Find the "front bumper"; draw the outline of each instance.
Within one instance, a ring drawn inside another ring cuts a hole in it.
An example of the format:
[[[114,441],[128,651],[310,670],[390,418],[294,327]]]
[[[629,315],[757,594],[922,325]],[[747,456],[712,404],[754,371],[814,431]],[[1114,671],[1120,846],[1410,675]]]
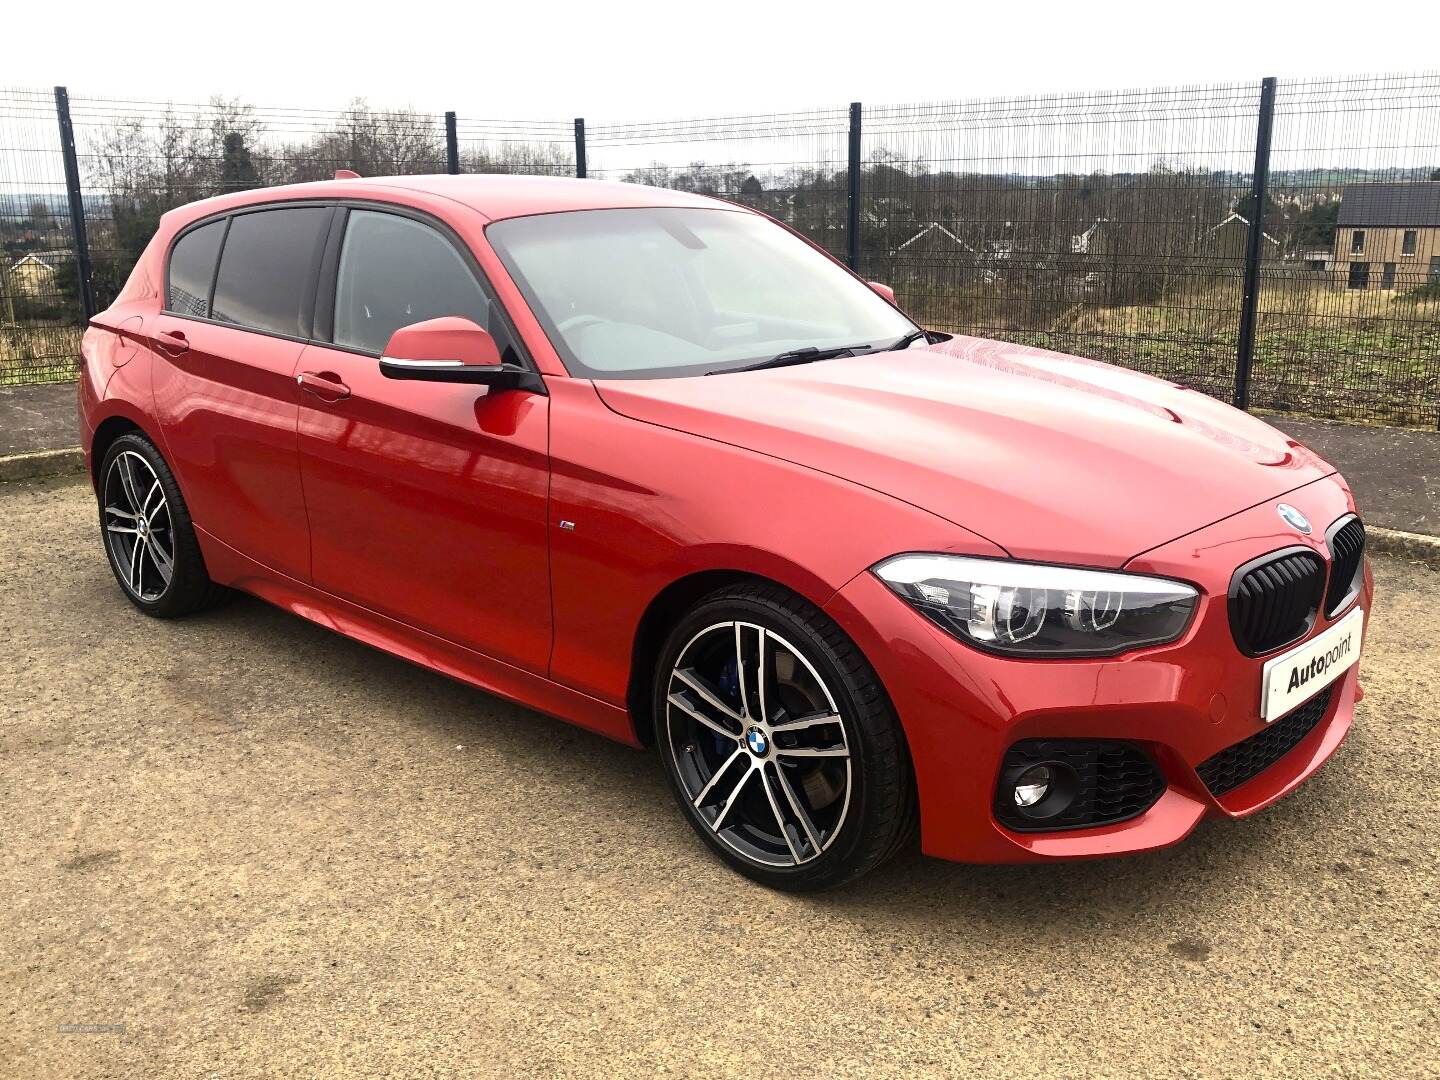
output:
[[[1301,537],[1279,518],[1273,500],[1133,558],[1125,569],[1189,581],[1201,589],[1200,610],[1180,641],[1112,659],[1020,660],[989,655],[962,644],[911,609],[868,571],[851,580],[825,607],[870,658],[902,721],[914,762],[920,805],[922,850],[937,857],[970,862],[1007,862],[1094,857],[1166,847],[1182,839],[1206,816],[1243,817],[1271,804],[1303,782],[1333,753],[1350,729],[1358,690],[1358,663],[1336,681],[1325,716],[1290,752],[1237,788],[1216,798],[1195,771],[1202,762],[1264,729],[1259,710],[1263,659],[1246,658],[1234,644],[1225,598],[1234,568],[1270,551],[1303,543],[1329,559],[1323,540],[1326,525],[1354,509],[1348,488],[1334,475],[1283,496],[1316,523],[1312,537]],[[1165,776],[1167,790],[1146,812],[1118,824],[1057,832],[1016,832],[996,821],[992,808],[996,781],[1006,749],[1021,739],[1125,739],[1147,753]],[[1368,568],[1359,602],[1368,614],[1373,584]],[[1319,633],[1335,621],[1321,615],[1310,634]]]

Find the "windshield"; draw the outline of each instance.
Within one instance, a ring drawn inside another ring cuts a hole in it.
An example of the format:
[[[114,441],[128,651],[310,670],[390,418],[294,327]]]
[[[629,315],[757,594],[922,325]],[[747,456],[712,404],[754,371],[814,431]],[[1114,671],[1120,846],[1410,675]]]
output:
[[[644,208],[568,212],[509,219],[490,225],[487,235],[573,376],[599,379],[677,377],[739,368],[794,349],[887,348],[916,327],[908,318],[839,266],[793,234],[758,215],[721,209]]]

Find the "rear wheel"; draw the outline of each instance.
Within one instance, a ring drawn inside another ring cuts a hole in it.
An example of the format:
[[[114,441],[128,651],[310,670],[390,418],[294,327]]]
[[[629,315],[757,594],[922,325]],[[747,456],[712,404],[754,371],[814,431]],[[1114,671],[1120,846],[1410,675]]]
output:
[[[228,594],[209,578],[185,503],[171,472],[157,448],[141,434],[128,432],[112,442],[100,466],[98,487],[101,531],[111,569],[128,599],[143,612],[154,617],[175,617],[208,607]]]
[[[899,725],[873,671],[853,643],[818,609],[779,587],[759,584],[723,590],[701,601],[672,631],[658,666],[654,691],[656,736],[671,786],[688,820],[713,851],[742,874],[774,887],[801,892],[835,886],[869,871],[889,857],[914,833],[914,795],[910,764]]]

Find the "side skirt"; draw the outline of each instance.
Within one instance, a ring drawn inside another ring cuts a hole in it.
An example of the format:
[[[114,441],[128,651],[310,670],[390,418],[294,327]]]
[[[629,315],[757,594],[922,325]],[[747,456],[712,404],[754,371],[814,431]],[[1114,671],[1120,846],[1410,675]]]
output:
[[[271,569],[241,553],[196,526],[210,576],[219,583],[250,594],[333,631],[482,690],[638,748],[642,746],[628,711],[542,677],[366,609]]]

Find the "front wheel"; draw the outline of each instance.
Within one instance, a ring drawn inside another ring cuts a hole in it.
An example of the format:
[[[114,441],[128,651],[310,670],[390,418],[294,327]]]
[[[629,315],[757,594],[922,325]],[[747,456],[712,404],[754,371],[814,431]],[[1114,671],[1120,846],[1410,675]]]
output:
[[[658,666],[653,694],[657,740],[672,790],[688,820],[708,845],[734,869],[768,886],[794,891],[809,891],[836,886],[868,872],[893,855],[914,833],[915,801],[909,757],[899,724],[873,670],[847,636],[820,610],[777,586],[754,584],[722,590],[699,603],[672,630]]]

